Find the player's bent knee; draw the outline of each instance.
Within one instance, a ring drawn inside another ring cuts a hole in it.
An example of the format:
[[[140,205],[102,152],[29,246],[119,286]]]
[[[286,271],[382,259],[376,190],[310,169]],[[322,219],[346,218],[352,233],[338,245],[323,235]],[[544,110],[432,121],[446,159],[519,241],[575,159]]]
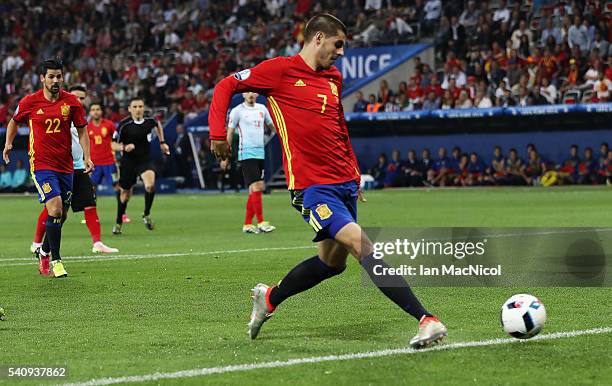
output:
[[[150,186],[145,186],[145,191],[149,193],[151,193],[155,192],[155,185],[148,185]]]
[[[264,186],[263,181],[257,181],[259,182],[252,183],[249,188],[251,192],[260,192],[264,190]]]

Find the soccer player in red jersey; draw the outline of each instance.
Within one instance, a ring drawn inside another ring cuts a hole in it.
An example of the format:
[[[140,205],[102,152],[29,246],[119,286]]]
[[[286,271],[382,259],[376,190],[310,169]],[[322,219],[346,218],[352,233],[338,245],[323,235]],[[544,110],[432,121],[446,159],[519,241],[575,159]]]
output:
[[[40,252],[41,274],[49,273],[49,267],[44,271],[43,262],[51,256],[53,277],[66,277],[67,273],[62,263],[60,254],[61,228],[67,214],[67,209],[70,205],[72,196],[73,169],[71,123],[78,129],[79,141],[84,153],[84,173],[88,173],[94,168],[90,158],[89,141],[85,128],[87,124],[84,107],[76,96],[60,88],[63,81],[63,65],[59,59],[50,59],[42,62],[40,68],[40,80],[43,86],[41,90],[27,96],[22,99],[7,127],[6,141],[2,157],[7,164],[10,160],[9,156],[18,128],[18,123],[28,123],[30,128],[29,141],[29,155],[31,176],[37,188],[40,202],[45,204],[48,212],[45,238]]]
[[[91,146],[91,154],[92,160],[96,167],[91,176],[92,181],[95,187],[104,182],[108,185],[113,186],[116,192],[116,199],[119,206],[120,201],[120,189],[118,185],[119,176],[115,156],[115,151],[120,151],[121,147],[112,140],[117,132],[116,126],[111,120],[103,118],[103,110],[100,103],[92,103],[89,108],[91,120],[87,127],[87,131],[90,138]],[[123,217],[123,222],[131,222],[125,213]]]
[[[97,206],[95,189],[88,173],[83,172],[85,168],[83,151],[79,142],[79,138],[77,128],[71,127],[72,143],[72,154],[74,171],[71,202],[71,206],[73,213],[84,212],[85,222],[91,235],[93,244],[92,249],[92,253],[117,253],[118,249],[109,247],[102,242],[101,237],[100,221],[97,212]],[[46,231],[46,223],[48,216],[48,212],[45,206],[39,215],[37,223],[35,237],[31,247],[31,251],[36,254],[42,246],[42,241]],[[74,94],[83,104],[87,96],[86,88],[79,85],[70,87],[69,92]],[[41,266],[47,266],[45,259],[41,259]],[[41,267],[40,271],[44,274],[45,268]]]
[[[104,181],[107,185],[114,186],[117,184],[117,172],[116,163],[113,146],[113,137],[116,132],[115,124],[110,120],[102,118],[102,108],[100,103],[92,103],[89,107],[91,120],[87,126],[87,132],[89,136],[91,145],[91,158],[96,167],[91,176],[92,181],[95,187]]]
[[[340,20],[330,14],[319,14],[309,20],[304,31],[304,46],[298,55],[290,57],[279,57],[265,61],[254,67],[225,78],[216,85],[209,113],[211,146],[218,159],[225,160],[231,153],[226,137],[226,116],[232,94],[251,91],[267,96],[269,109],[282,144],[284,167],[293,205],[317,233],[313,241],[318,242],[318,255],[304,261],[293,268],[277,286],[269,287],[260,283],[252,289],[254,302],[248,331],[252,339],[256,338],[261,326],[284,300],[344,271],[349,252],[355,257],[379,289],[402,309],[420,321],[418,334],[409,341],[412,347],[425,347],[440,341],[447,333],[446,327],[434,316],[425,310],[402,276],[378,276],[375,272],[389,266],[383,261],[374,257],[373,245],[357,223],[357,199],[365,200],[359,190],[360,174],[350,141],[341,102],[342,75],[333,64],[345,52],[346,28]]]

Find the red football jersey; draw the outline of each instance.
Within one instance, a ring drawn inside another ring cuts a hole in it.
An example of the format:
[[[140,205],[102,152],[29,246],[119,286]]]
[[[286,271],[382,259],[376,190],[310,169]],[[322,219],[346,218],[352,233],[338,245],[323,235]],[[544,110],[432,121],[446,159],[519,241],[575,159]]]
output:
[[[30,170],[51,170],[64,173],[73,173],[73,162],[71,148],[72,143],[71,136],[71,124],[78,128],[86,126],[85,110],[76,96],[60,89],[59,98],[53,102],[46,99],[42,89],[21,99],[13,117],[16,122],[29,124],[30,131],[29,136]]]
[[[91,147],[91,158],[94,164],[102,166],[109,165],[113,165],[115,162],[115,156],[111,146],[113,135],[116,131],[116,128],[113,122],[107,119],[102,119],[99,125],[96,126],[93,121],[89,122],[87,126],[87,131],[90,139]]]
[[[291,57],[279,57],[265,61],[254,67],[227,77],[216,85],[209,113],[210,139],[215,140],[226,140],[226,119],[228,107],[233,94],[241,92],[251,91],[266,95],[268,99],[268,108],[274,121],[283,151],[283,159],[288,189],[303,189],[312,185],[341,183],[356,180],[359,184],[360,176],[359,168],[350,142],[341,101],[342,76],[336,67],[316,72],[308,66],[300,56],[296,55]]]

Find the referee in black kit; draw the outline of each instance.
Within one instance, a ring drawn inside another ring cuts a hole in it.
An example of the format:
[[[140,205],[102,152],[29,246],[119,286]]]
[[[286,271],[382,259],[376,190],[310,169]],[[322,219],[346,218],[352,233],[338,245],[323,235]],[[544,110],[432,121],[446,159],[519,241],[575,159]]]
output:
[[[122,152],[119,181],[120,193],[120,200],[118,204],[116,223],[113,229],[113,234],[117,235],[122,233],[122,219],[132,192],[132,188],[139,175],[142,179],[145,189],[145,205],[143,217],[143,221],[147,229],[153,230],[154,224],[150,217],[150,211],[153,203],[155,192],[155,170],[150,151],[150,145],[151,131],[155,129],[160,142],[160,149],[163,154],[170,155],[169,147],[164,140],[163,128],[158,120],[144,117],[145,106],[143,98],[132,98],[129,103],[128,109],[131,116],[123,120],[119,125],[116,135],[116,139]]]

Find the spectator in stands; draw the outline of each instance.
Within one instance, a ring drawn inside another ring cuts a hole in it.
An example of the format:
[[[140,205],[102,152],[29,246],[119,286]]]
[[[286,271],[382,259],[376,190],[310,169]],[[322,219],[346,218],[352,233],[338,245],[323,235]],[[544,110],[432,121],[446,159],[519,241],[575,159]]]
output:
[[[527,47],[531,47],[533,43],[533,34],[531,30],[527,26],[527,22],[524,20],[520,20],[518,28],[513,32],[511,36],[512,44],[512,48],[513,48],[518,50],[522,43],[526,43]],[[527,38],[523,38],[524,35]]]
[[[568,29],[567,34],[567,38],[570,48],[573,48],[574,46],[578,46],[583,55],[586,55],[589,49],[589,35],[588,28],[582,22],[580,15],[575,15],[573,25]]]
[[[578,172],[578,184],[593,184],[597,182],[597,172],[598,162],[594,159],[592,150],[590,147],[586,147],[584,151],[584,157],[579,165]]]
[[[370,94],[369,98],[369,102],[366,107],[366,111],[369,112],[378,112],[381,110],[382,104],[377,101],[376,96],[377,95],[372,94]]]
[[[420,109],[422,105],[424,96],[424,92],[421,87],[417,84],[415,78],[410,78],[407,92],[408,100],[413,109]]]
[[[428,111],[440,108],[441,102],[440,98],[438,97],[434,91],[431,91],[427,96],[426,100],[424,101],[422,109],[426,111]]]
[[[464,52],[466,36],[465,28],[459,22],[457,16],[452,16],[451,21],[450,30],[451,34],[449,42],[448,41],[449,51],[459,54],[461,54]]]
[[[424,17],[422,21],[421,28],[426,32],[431,32],[434,28],[440,18],[442,11],[442,4],[441,0],[427,0],[423,9]]]
[[[547,17],[545,27],[541,32],[540,43],[541,46],[547,45],[547,43],[552,36],[554,40],[555,45],[562,43],[563,39],[562,33],[560,29],[554,25],[552,17]]]
[[[413,110],[413,106],[410,103],[406,95],[407,94],[400,94],[397,98],[397,102],[399,109],[399,111],[409,111]]]
[[[380,82],[379,90],[378,95],[378,102],[382,104],[383,106],[390,101],[393,94],[392,90],[389,87],[388,83],[386,79],[382,79]]]
[[[598,80],[594,83],[593,88],[596,98],[596,102],[606,102],[610,100],[610,91],[612,87],[612,81],[605,76],[605,73],[601,72],[598,75]]]
[[[584,79],[585,77],[585,84],[590,85],[594,85],[595,83],[599,78],[600,71],[599,70],[599,62],[590,63],[589,68],[585,74]]]
[[[465,90],[461,90],[459,97],[455,103],[455,108],[460,109],[472,108],[473,106],[471,99],[468,96],[468,92]]]
[[[13,174],[10,186],[12,192],[17,193],[21,193],[27,191],[28,175],[28,171],[24,168],[24,164],[22,160],[16,160],[16,167]]]
[[[438,59],[442,62],[446,57],[448,47],[448,43],[451,37],[451,31],[449,19],[445,16],[441,16],[440,23],[434,35],[434,43],[437,55],[439,53]]]
[[[11,192],[12,175],[11,173],[4,164],[0,164],[0,193]]]
[[[474,103],[477,108],[489,108],[493,107],[493,104],[491,100],[485,90],[481,89],[480,88],[477,92],[476,98]]]
[[[549,104],[555,104],[557,99],[557,90],[555,86],[551,83],[547,77],[542,77],[541,80],[539,90],[540,94],[544,97]]]
[[[506,0],[501,0],[499,4],[499,8],[494,12],[493,16],[493,20],[495,23],[506,24],[509,22],[510,18],[510,10],[508,9],[506,4],[507,4]]]
[[[363,112],[367,111],[368,104],[369,103],[365,101],[362,91],[357,91],[356,96],[357,99],[353,107],[353,112]]]
[[[374,189],[381,189],[384,187],[387,167],[387,157],[385,153],[381,153],[378,158],[378,163],[367,172],[374,177]]]
[[[411,148],[408,152],[406,161],[402,162],[401,167],[401,173],[402,179],[401,186],[406,186],[411,187],[422,186],[423,182],[423,166],[421,162],[417,159],[415,150]]]
[[[599,56],[603,58],[608,56],[608,54],[610,46],[609,42],[602,37],[602,33],[600,30],[596,30],[594,40],[590,43],[589,50],[592,53],[594,49],[598,49]]]
[[[446,90],[443,95],[440,108],[443,109],[453,109],[454,107],[454,100],[450,90]]]
[[[469,0],[466,8],[459,18],[459,23],[464,26],[468,34],[473,32],[476,28],[480,14],[480,10],[476,8],[476,4],[474,0]]]

